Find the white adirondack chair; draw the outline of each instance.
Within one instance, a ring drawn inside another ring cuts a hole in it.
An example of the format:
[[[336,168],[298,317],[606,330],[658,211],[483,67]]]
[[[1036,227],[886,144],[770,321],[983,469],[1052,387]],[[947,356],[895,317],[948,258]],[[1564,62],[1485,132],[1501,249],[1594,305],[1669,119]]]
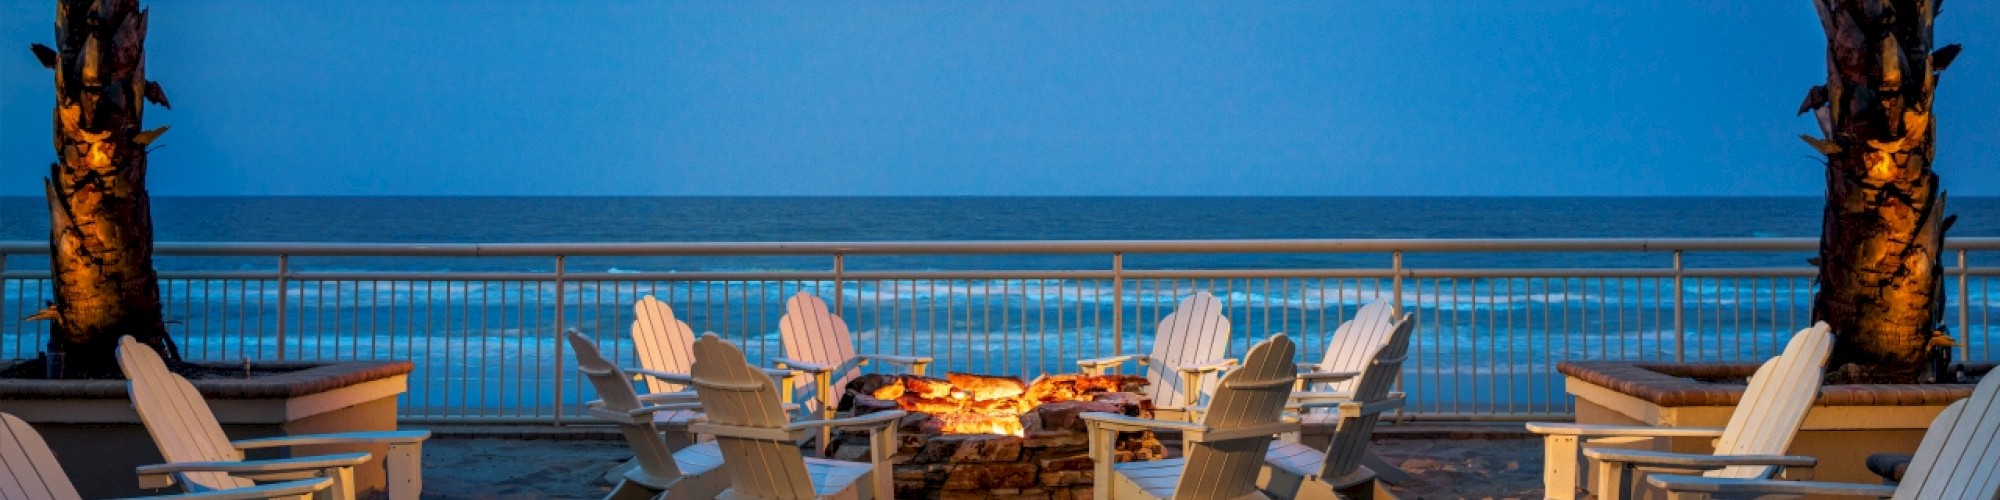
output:
[[[1810,463],[1765,463],[1785,452],[1817,395],[1833,339],[1824,322],[1796,333],[1780,355],[1768,361],[1748,380],[1748,386],[1726,426],[1720,429],[1576,424],[1570,423],[1529,423],[1526,429],[1545,436],[1545,494],[1551,498],[1572,498],[1578,490],[1579,455],[1598,463],[1590,485],[1600,500],[1624,499],[1637,484],[1630,480],[1635,469],[1701,472],[1703,476],[1723,478],[1772,478],[1787,466],[1802,467]],[[1671,438],[1676,437],[1717,437],[1714,454],[1699,455],[1607,448],[1578,449],[1593,438]]]
[[[796,370],[812,376],[811,381],[801,378],[794,383],[805,391],[801,396],[811,401],[811,406],[816,407],[820,418],[834,419],[840,394],[850,380],[859,375],[859,368],[873,361],[899,366],[916,375],[924,375],[933,358],[927,357],[869,354],[857,354],[846,321],[830,312],[824,300],[801,291],[786,302],[786,314],[781,318],[780,326],[786,357],[773,360],[776,367],[783,370]],[[818,442],[821,455],[826,451],[831,429],[823,429]],[[788,392],[785,401],[794,401]]]
[[[1887,485],[1670,475],[1650,476],[1647,482],[1667,490],[1671,500],[1693,500],[1701,498],[1749,498],[1792,495],[1851,496],[1919,500],[1989,500],[2000,497],[2000,375],[1989,374],[1978,384],[1969,398],[1953,403],[1933,420],[1900,483]],[[1775,457],[1773,465],[1812,461],[1812,457]]]
[[[10,414],[0,413],[0,500],[80,500],[80,496],[41,436],[25,422]],[[312,478],[230,490],[147,497],[158,500],[248,500],[252,499],[303,500],[330,487],[335,480],[331,477]],[[326,476],[340,476],[347,466],[331,465],[311,470],[331,471]],[[227,466],[240,466],[257,462],[235,462]],[[357,459],[365,460],[365,454]]]
[[[1307,408],[1328,404],[1337,410],[1335,435],[1324,450],[1296,443],[1278,442],[1272,444],[1265,458],[1267,479],[1261,487],[1273,498],[1299,499],[1372,498],[1378,491],[1376,480],[1382,468],[1395,468],[1368,451],[1372,432],[1382,413],[1403,407],[1404,397],[1389,390],[1400,374],[1415,322],[1407,315],[1394,323],[1390,334],[1377,340],[1376,345],[1355,349],[1367,352],[1367,363],[1359,376],[1354,378],[1349,398],[1343,401],[1310,403]]]
[[[1201,417],[1188,414],[1188,407],[1201,405],[1201,398],[1213,385],[1213,375],[1219,371],[1235,365],[1235,360],[1226,357],[1229,342],[1230,322],[1223,314],[1223,304],[1207,292],[1198,292],[1180,301],[1174,311],[1159,321],[1150,355],[1125,355],[1079,360],[1078,365],[1084,374],[1099,375],[1128,361],[1136,361],[1146,367],[1145,374],[1149,382],[1146,395],[1152,400],[1156,412],[1163,416],[1196,419]]]
[[[1276,434],[1297,431],[1298,423],[1281,417],[1296,374],[1295,345],[1281,333],[1252,347],[1240,367],[1222,377],[1200,422],[1145,419],[1110,413],[1085,413],[1091,458],[1095,462],[1094,498],[1101,499],[1233,499],[1269,498],[1257,489],[1256,479],[1265,453]],[[1118,433],[1171,428],[1182,431],[1184,441],[1190,444],[1183,458],[1153,461],[1115,463],[1114,449]]]
[[[1375,362],[1376,352],[1395,331],[1399,323],[1392,304],[1388,302],[1375,302],[1360,308],[1353,317],[1339,326],[1330,340],[1320,364],[1300,364],[1299,382],[1295,390],[1294,400],[1324,401],[1348,399],[1358,382],[1355,378]]]
[[[149,347],[128,336],[121,338],[117,354],[135,409],[168,464],[141,468],[141,486],[151,488],[165,487],[177,480],[190,492],[244,488],[254,485],[252,480],[295,479],[318,471],[302,472],[298,469],[262,470],[251,467],[229,471],[214,471],[216,463],[244,463],[243,450],[318,445],[388,445],[387,457],[381,457],[386,470],[387,490],[390,500],[416,500],[422,490],[421,443],[429,437],[429,431],[395,431],[283,436],[230,442],[205,401],[187,380],[168,370],[161,358]],[[350,500],[355,493],[351,477],[336,477],[329,491],[333,499]],[[295,459],[311,463],[314,459],[342,462],[351,467],[371,458],[367,452]]]
[[[617,424],[634,454],[634,459],[626,466],[615,467],[616,484],[605,500],[641,500],[651,498],[712,498],[728,486],[721,473],[713,473],[720,464],[720,452],[713,443],[694,444],[676,449],[660,434],[654,415],[665,412],[684,412],[699,406],[693,393],[650,394],[645,399],[635,391],[627,373],[603,357],[594,343],[580,332],[571,329],[565,335],[575,354],[579,369],[591,383],[601,399],[585,404],[592,416]]]
[[[1298,383],[1292,396],[1292,407],[1299,410],[1307,423],[1316,423],[1344,417],[1322,413],[1354,400],[1354,389],[1360,381],[1355,378],[1375,362],[1377,353],[1403,323],[1413,323],[1409,315],[1397,316],[1391,302],[1376,302],[1361,307],[1354,316],[1337,328],[1326,349],[1321,364],[1301,365]],[[1376,478],[1396,485],[1411,478],[1408,474],[1379,457],[1364,440],[1362,455],[1363,464],[1374,470]],[[1381,398],[1362,400],[1371,403]],[[1405,346],[1398,349],[1407,350],[1407,336]]]
[[[714,436],[731,486],[717,498],[730,499],[798,499],[821,498],[851,499],[894,498],[893,476],[889,460],[896,447],[895,427],[905,411],[888,411],[848,418],[790,423],[776,384],[767,374],[748,363],[741,350],[711,333],[696,341],[692,383],[708,418],[690,425],[695,432]],[[796,443],[812,428],[863,428],[870,434],[870,464],[806,458]]]
[[[692,346],[695,340],[691,327],[686,323],[677,319],[672,307],[648,294],[634,304],[635,318],[630,332],[640,367],[624,369],[645,386],[643,399],[651,397],[679,398],[693,403],[694,397],[689,387],[689,370],[693,362]],[[684,410],[662,411],[654,414],[655,422],[680,428],[699,416],[699,408]],[[766,374],[782,379],[785,400],[790,401],[792,384],[799,373],[791,370],[765,369]],[[688,442],[669,438],[671,443],[676,450]],[[678,394],[678,396],[655,396]]]

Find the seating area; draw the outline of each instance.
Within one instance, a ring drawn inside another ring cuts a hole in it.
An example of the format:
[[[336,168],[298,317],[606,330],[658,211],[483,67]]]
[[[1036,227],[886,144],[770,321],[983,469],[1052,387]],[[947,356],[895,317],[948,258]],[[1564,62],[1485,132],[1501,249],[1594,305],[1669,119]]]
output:
[[[1116,387],[1082,394],[1077,401],[1146,401],[1143,406],[1087,405],[1072,415],[1088,433],[1074,448],[1090,473],[1087,482],[1023,483],[961,495],[1009,498],[1304,499],[1458,495],[1617,499],[1666,496],[1678,499],[1796,494],[1923,498],[1990,498],[2000,485],[2000,405],[2000,378],[1986,377],[1970,398],[1954,403],[1934,420],[1920,447],[1878,485],[1809,481],[1817,458],[1786,454],[1817,394],[1833,340],[1824,322],[1799,332],[1753,375],[1727,426],[1720,428],[1597,425],[1560,422],[1441,431],[1418,424],[1377,436],[1383,418],[1402,408],[1407,395],[1393,390],[1408,361],[1416,318],[1385,303],[1366,305],[1335,331],[1319,363],[1301,363],[1295,340],[1275,333],[1233,358],[1229,350],[1230,321],[1217,297],[1197,291],[1159,321],[1150,353],[1080,360],[1078,377],[1107,377],[1128,364],[1140,369],[1145,387],[1126,394]],[[932,418],[922,406],[861,412],[864,397],[896,399],[879,389],[854,389],[884,380],[923,380],[930,357],[857,354],[852,332],[821,298],[801,292],[788,300],[781,326],[784,355],[757,367],[742,347],[710,332],[696,336],[668,305],[649,296],[636,301],[629,335],[639,367],[619,367],[592,336],[572,329],[564,334],[577,368],[599,398],[586,404],[593,423],[615,427],[623,447],[604,440],[575,442],[530,440],[496,447],[479,432],[444,425],[454,436],[436,462],[425,458],[428,429],[232,440],[199,393],[149,348],[128,337],[117,352],[132,404],[166,461],[132,471],[142,487],[181,489],[174,498],[483,498],[521,494],[528,498],[893,498],[932,468],[909,468],[904,427]],[[5,422],[0,498],[78,498],[50,448],[30,425],[8,414]],[[506,457],[511,450],[519,460],[569,474],[535,473],[527,485],[492,480],[496,471],[461,470],[468,459]],[[1654,439],[1714,437],[1712,453],[1660,452]],[[1157,438],[1179,444],[1163,456],[1132,455],[1125,440]],[[362,467],[380,468],[387,478],[381,491],[360,491],[353,474]],[[245,460],[247,449],[318,447],[280,459]],[[951,374],[960,391],[985,391],[978,378]],[[872,362],[906,378],[860,377]],[[595,435],[588,424],[567,430],[571,437]],[[324,453],[328,445],[358,447],[356,452]],[[1314,425],[1328,431],[1322,440],[1305,438]],[[426,474],[446,478],[427,490]]]

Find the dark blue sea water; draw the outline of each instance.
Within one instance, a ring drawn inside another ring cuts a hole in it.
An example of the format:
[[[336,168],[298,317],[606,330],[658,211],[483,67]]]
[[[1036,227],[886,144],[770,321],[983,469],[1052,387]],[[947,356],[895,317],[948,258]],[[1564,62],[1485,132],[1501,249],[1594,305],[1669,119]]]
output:
[[[1316,360],[1332,330],[1360,304],[1395,298],[1390,281],[1375,279],[1207,279],[1129,280],[1120,291],[1106,280],[1040,279],[860,280],[649,280],[570,282],[559,293],[549,282],[366,280],[293,281],[280,290],[276,281],[169,279],[163,285],[171,327],[192,358],[274,360],[282,343],[289,359],[413,359],[419,366],[404,408],[418,416],[547,416],[560,399],[570,414],[588,393],[555,349],[557,323],[596,335],[614,356],[630,356],[622,338],[632,301],[645,294],[664,298],[698,331],[714,331],[743,344],[758,359],[777,356],[776,323],[786,296],[804,291],[838,302],[864,352],[928,353],[939,357],[938,369],[1025,375],[1062,371],[1078,356],[1145,351],[1153,325],[1180,298],[1199,290],[1215,293],[1229,307],[1233,354],[1266,335],[1282,332],[1300,338],[1304,356]],[[1821,201],[1809,198],[393,198],[162,198],[154,202],[158,241],[416,243],[1380,238],[1815,237],[1819,228]],[[1405,379],[1416,412],[1565,412],[1568,402],[1551,367],[1566,358],[1759,360],[1808,320],[1812,284],[1805,278],[1689,278],[1682,288],[1684,326],[1675,333],[1672,281],[1654,278],[1495,278],[1409,279],[1401,296],[1421,324]],[[1412,269],[1519,268],[1667,268],[1671,253],[1406,254]],[[571,272],[828,271],[826,257],[593,257],[568,260]],[[1391,256],[1379,254],[1128,255],[1126,269],[1388,268]],[[1023,270],[1108,269],[1105,256],[848,256],[846,270]],[[552,258],[293,258],[293,271],[548,272]],[[12,279],[0,292],[0,359],[35,355],[41,326],[13,321],[34,309],[48,290],[36,280]],[[46,241],[46,215],[40,198],[0,198],[0,240]],[[1954,237],[2000,237],[2000,198],[1953,199]],[[1790,253],[1690,253],[1689,268],[1804,267],[1806,252]],[[1986,280],[1968,286],[1971,357],[1993,359]],[[164,271],[268,271],[274,258],[161,257]],[[44,256],[10,256],[6,268],[16,273],[47,268]],[[2000,262],[1992,255],[1973,254],[1974,266]]]
[[[905,198],[675,197],[671,198],[481,197],[289,197],[167,198],[154,200],[157,241],[348,242],[608,242],[1354,238],[1817,237],[1822,203],[1816,198],[1294,198],[1268,197],[1200,198],[949,197]],[[1056,268],[1103,265],[1101,257],[1023,259],[986,257],[924,261],[892,258],[854,259],[851,268]],[[700,259],[695,262],[645,262],[635,259],[572,262],[574,270],[756,269],[825,267],[818,259]],[[1537,259],[1530,255],[1411,255],[1411,266],[1502,267],[1541,265],[1619,264],[1654,265],[1659,255],[1633,262],[1576,254]],[[1137,256],[1127,266],[1171,268],[1200,267],[1247,268],[1329,264],[1326,256],[1242,255],[1217,257]],[[40,198],[0,197],[0,240],[46,240],[46,209]],[[1951,236],[2000,236],[2000,198],[1953,199],[1950,212],[1962,216]],[[1723,256],[1690,265],[1796,265],[1802,256]],[[364,269],[414,269],[437,263],[402,260],[348,261],[318,265]],[[548,264],[489,259],[451,264],[452,269],[515,269]],[[162,259],[161,268],[213,268],[216,262]],[[1360,267],[1381,265],[1381,255],[1331,261]],[[9,268],[33,269],[37,259],[15,258]]]

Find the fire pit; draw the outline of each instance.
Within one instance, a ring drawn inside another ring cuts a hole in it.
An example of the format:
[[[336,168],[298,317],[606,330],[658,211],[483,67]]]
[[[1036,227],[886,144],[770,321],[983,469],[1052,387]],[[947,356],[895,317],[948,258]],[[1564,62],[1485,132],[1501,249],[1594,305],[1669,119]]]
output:
[[[944,379],[902,375],[865,375],[848,384],[840,409],[855,415],[900,409],[911,413],[900,422],[895,479],[897,495],[927,498],[1089,498],[1092,473],[1085,423],[1078,415],[1088,412],[1106,412],[1151,418],[1151,403],[1135,392],[1147,383],[1143,377],[1127,376],[1052,375],[1025,384],[1018,378],[951,373]],[[1165,456],[1165,448],[1149,431],[1122,434],[1118,441],[1118,461],[1159,459]],[[833,453],[837,459],[864,459],[867,455],[865,434],[837,434]]]

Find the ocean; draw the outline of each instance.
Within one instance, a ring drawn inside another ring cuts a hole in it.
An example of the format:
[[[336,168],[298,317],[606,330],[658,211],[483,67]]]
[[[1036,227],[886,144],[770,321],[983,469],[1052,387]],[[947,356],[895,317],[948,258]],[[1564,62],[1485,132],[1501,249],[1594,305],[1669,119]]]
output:
[[[764,359],[777,356],[776,323],[786,297],[802,291],[839,301],[863,351],[938,355],[938,369],[1031,376],[1061,371],[1080,356],[1145,350],[1152,324],[1186,294],[1209,290],[1228,305],[1235,355],[1264,335],[1281,332],[1300,338],[1306,359],[1315,360],[1332,330],[1360,304],[1392,298],[1387,280],[1323,278],[1131,280],[1117,293],[1108,281],[1049,278],[830,281],[800,280],[617,280],[566,284],[560,312],[552,285],[545,282],[335,279],[291,282],[285,290],[288,359],[413,359],[419,365],[404,407],[413,416],[534,416],[551,414],[560,382],[569,414],[588,391],[555,353],[554,318],[598,337],[615,356],[630,356],[622,336],[632,301],[645,294],[663,297],[698,331],[717,331]],[[1392,238],[1761,238],[1818,236],[1821,202],[1818,198],[1078,198],[960,197],[894,198],[689,197],[655,198],[397,197],[166,197],[153,202],[158,242],[464,243]],[[1402,295],[1421,325],[1404,383],[1417,413],[1554,413],[1568,409],[1552,365],[1567,358],[1671,359],[1675,352],[1671,279],[1631,278],[1495,277],[1410,279]],[[1691,359],[1753,360],[1767,355],[1809,316],[1810,279],[1773,276],[1692,278],[1683,287],[1687,336],[1677,339]],[[164,284],[170,327],[193,359],[275,359],[278,285],[270,280],[170,279]],[[826,271],[826,257],[724,257],[575,257],[565,263],[569,273],[621,273]],[[1411,269],[1527,268],[1667,268],[1670,253],[1406,254]],[[1390,256],[1381,254],[1127,255],[1126,270],[1388,268]],[[848,256],[846,270],[1108,270],[1109,256],[867,256]],[[290,261],[294,272],[550,272],[555,262],[546,258],[299,258]],[[47,218],[41,198],[0,198],[0,240],[46,241]],[[1807,253],[1698,253],[1687,255],[1688,268],[1803,268]],[[1950,212],[1961,216],[1950,237],[2000,236],[2000,198],[1953,199]],[[270,257],[160,257],[162,271],[269,271],[276,266]],[[47,295],[41,280],[9,279],[0,290],[0,317],[23,318]],[[0,320],[0,359],[31,357],[38,351],[41,325]],[[1970,286],[1973,306],[1972,355],[1991,359],[1984,278]],[[8,272],[47,269],[45,257],[17,255],[5,259]],[[1991,265],[1993,255],[1973,254],[1973,266]]]

